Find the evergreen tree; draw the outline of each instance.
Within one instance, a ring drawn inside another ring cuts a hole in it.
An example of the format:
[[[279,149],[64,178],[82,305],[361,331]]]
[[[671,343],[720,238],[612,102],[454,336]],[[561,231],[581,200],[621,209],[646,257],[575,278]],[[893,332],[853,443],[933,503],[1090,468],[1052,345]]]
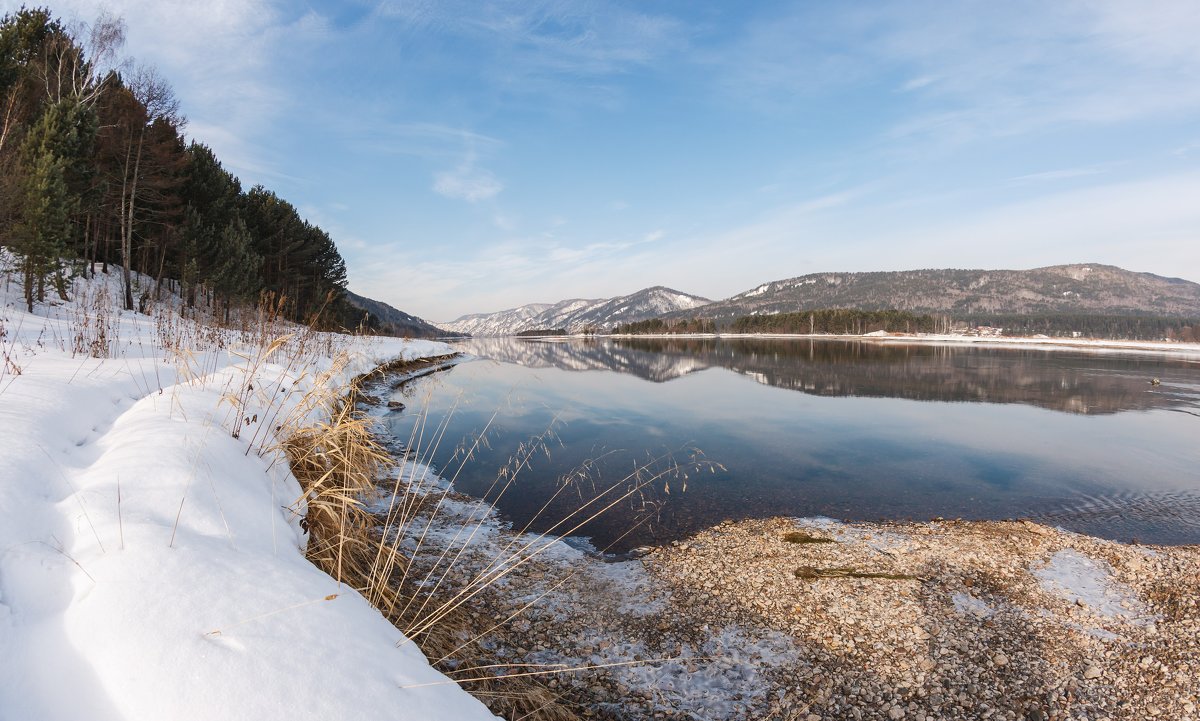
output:
[[[88,109],[68,99],[50,106],[25,135],[20,154],[21,193],[16,213],[18,220],[12,237],[14,249],[23,256],[22,270],[27,306],[32,311],[35,292],[38,301],[44,301],[45,280],[53,274],[61,299],[68,299],[59,261],[66,254],[73,230],[72,217],[79,206],[81,189],[88,171],[88,160],[95,132],[94,118]]]

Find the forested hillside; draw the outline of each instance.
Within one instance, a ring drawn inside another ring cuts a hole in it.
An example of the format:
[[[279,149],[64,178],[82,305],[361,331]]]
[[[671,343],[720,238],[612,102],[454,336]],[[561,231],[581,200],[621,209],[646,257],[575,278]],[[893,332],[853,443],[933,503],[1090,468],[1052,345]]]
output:
[[[443,330],[422,319],[399,310],[385,303],[361,296],[347,290],[345,297],[349,304],[367,314],[366,320],[362,323],[362,327],[373,334],[417,338],[442,338],[463,337],[463,334]]]
[[[766,283],[688,314],[715,319],[731,319],[743,316],[837,308],[868,310],[897,310],[962,318],[1001,315],[1013,316],[1050,315],[1131,315],[1185,318],[1200,317],[1200,284],[1098,264],[1076,264],[1021,270],[980,270],[932,269],[905,271],[853,273],[817,273]]]
[[[242,303],[264,303],[291,320],[331,327],[355,327],[362,321],[362,312],[345,303],[346,267],[330,234],[303,219],[293,205],[261,185],[246,190],[206,145],[184,140],[185,121],[169,83],[152,69],[122,59],[124,21],[104,14],[90,26],[67,26],[44,9],[22,9],[0,20],[0,242],[20,258],[18,271],[28,309],[51,293],[66,299],[69,275],[117,272],[123,276],[123,303],[126,309],[144,308],[168,287],[181,293],[189,305],[204,304],[220,314]],[[133,270],[157,281],[137,287]]]

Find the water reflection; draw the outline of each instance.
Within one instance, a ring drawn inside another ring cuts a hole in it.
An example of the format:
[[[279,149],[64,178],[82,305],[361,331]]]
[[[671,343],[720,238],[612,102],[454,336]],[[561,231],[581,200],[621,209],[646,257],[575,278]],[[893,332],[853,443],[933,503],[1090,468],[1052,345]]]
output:
[[[473,355],[532,368],[554,368],[572,371],[610,370],[661,383],[713,367],[726,368],[764,384],[815,395],[896,398],[922,401],[1016,403],[1076,414],[1102,414],[1158,408],[1196,409],[1197,360],[1125,353],[1089,353],[1071,350],[1019,347],[885,343],[852,340],[647,338],[550,341],[509,338],[480,338],[463,343],[461,347]],[[1150,384],[1157,377],[1162,385]]]
[[[431,459],[466,492],[482,496],[493,488],[498,472],[528,448],[528,440],[554,429],[554,442],[523,464],[519,482],[502,496],[498,508],[515,524],[542,532],[648,459],[664,456],[685,463],[695,447],[725,469],[657,483],[577,532],[617,550],[684,537],[723,518],[826,515],[848,520],[1035,517],[1067,528],[1112,538],[1169,543],[1200,543],[1200,416],[1200,364],[1183,357],[986,346],[887,345],[848,341],[646,339],[549,342],[481,338],[461,344],[462,349],[489,361],[467,362],[406,387],[408,411],[388,416],[395,437],[408,438],[425,422],[445,439]],[[487,428],[488,439],[461,469],[453,448]],[[593,475],[562,493],[563,480],[585,466]]]

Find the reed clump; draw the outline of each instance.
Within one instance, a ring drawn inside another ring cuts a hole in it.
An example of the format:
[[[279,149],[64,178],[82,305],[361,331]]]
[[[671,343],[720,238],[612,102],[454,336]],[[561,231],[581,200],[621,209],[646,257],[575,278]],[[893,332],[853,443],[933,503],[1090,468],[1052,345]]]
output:
[[[372,532],[374,522],[364,502],[375,494],[375,483],[382,470],[390,464],[390,457],[371,432],[369,420],[355,409],[348,399],[336,403],[328,419],[290,432],[282,443],[293,472],[304,492],[303,501],[304,514],[302,524],[309,534],[308,555],[312,561],[339,581],[357,586],[360,576],[353,570],[360,567],[369,568],[374,559]]]
[[[435,512],[436,498],[411,492],[397,507],[395,498],[382,526],[368,505],[379,493],[378,483],[390,470],[399,474],[393,458],[374,432],[372,419],[357,408],[363,378],[358,378],[345,389],[331,390],[331,385],[317,381],[280,429],[280,445],[304,494],[292,505],[309,537],[305,555],[337,581],[360,592],[397,627],[413,635],[423,652],[448,674],[460,669],[494,668],[491,655],[482,647],[477,620],[454,594],[433,589],[439,611],[434,622],[420,623],[417,634],[414,599],[431,600],[429,582],[414,570],[412,557],[400,549],[405,530],[419,518]],[[496,671],[472,681],[468,690],[496,712],[512,718],[566,721],[578,717],[537,677],[515,677]],[[387,371],[420,374],[449,359],[443,358],[388,364]]]

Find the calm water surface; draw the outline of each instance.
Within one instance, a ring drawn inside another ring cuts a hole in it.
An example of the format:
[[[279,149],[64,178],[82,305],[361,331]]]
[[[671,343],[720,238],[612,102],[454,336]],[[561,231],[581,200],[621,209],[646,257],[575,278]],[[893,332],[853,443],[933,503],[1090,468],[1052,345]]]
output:
[[[545,530],[632,472],[664,474],[574,533],[613,553],[682,537],[726,518],[823,515],[850,520],[1028,517],[1103,537],[1161,543],[1200,543],[1200,359],[1165,355],[952,345],[900,345],[838,340],[652,340],[542,341],[479,339],[458,344],[475,359],[409,385],[402,392],[409,409],[388,416],[394,435],[405,440],[424,414],[426,447],[437,423],[446,429],[432,463],[464,492],[496,498],[501,512],[517,526]],[[527,458],[502,496],[493,484],[498,472]],[[464,465],[461,451],[485,430],[486,441]],[[549,430],[543,449],[529,450]],[[554,531],[574,529],[574,520]]]

